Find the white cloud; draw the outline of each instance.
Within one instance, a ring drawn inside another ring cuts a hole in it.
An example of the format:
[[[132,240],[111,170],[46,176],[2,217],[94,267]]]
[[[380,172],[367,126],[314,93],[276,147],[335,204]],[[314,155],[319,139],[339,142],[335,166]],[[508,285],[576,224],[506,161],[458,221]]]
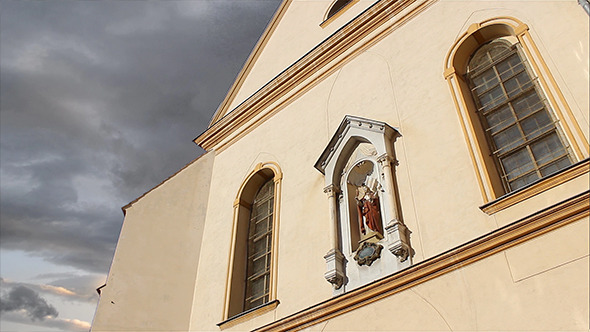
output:
[[[77,319],[59,318],[55,318],[49,317],[43,320],[38,320],[34,321],[27,317],[25,313],[21,311],[16,311],[12,312],[7,312],[2,314],[2,320],[5,321],[28,325],[43,327],[54,328],[58,329],[62,331],[88,331],[91,326],[89,322],[83,321]]]

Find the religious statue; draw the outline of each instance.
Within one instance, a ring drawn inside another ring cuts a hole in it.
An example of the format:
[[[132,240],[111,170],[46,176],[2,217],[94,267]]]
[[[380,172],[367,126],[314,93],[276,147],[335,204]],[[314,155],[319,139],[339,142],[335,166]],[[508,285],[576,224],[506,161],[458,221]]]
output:
[[[358,220],[361,231],[363,235],[366,235],[366,227],[375,232],[381,233],[381,220],[379,198],[377,194],[364,184],[362,186],[357,188],[357,193],[356,200],[357,204]]]

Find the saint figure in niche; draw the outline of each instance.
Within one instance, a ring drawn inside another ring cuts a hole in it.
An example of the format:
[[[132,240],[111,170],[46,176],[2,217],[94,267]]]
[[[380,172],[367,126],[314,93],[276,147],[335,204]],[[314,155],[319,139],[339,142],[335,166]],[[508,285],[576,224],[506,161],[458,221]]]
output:
[[[361,231],[363,235],[367,234],[366,228],[374,232],[381,233],[381,220],[379,198],[376,192],[370,189],[364,182],[363,185],[357,188],[357,193],[356,198],[357,204],[358,220]]]

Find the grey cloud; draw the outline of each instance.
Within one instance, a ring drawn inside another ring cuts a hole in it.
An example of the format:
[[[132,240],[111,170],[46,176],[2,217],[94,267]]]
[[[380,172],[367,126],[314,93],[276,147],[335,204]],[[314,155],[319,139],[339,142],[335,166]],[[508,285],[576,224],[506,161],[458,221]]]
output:
[[[16,286],[9,291],[7,295],[0,298],[0,312],[9,312],[13,311],[24,310],[29,317],[33,320],[43,320],[47,317],[57,317],[58,313],[56,309],[45,301],[45,299],[41,298],[38,293],[27,287],[23,286]]]
[[[0,22],[0,107],[0,168],[2,180],[0,208],[0,238],[2,248],[23,250],[56,263],[105,274],[110,263],[122,220],[120,207],[156,185],[202,152],[191,141],[206,125],[278,4],[279,0],[247,1],[65,2],[52,0],[40,2],[3,1]]]
[[[93,303],[98,299],[98,295],[96,291],[97,286],[103,284],[105,280],[104,275],[77,275],[69,273],[70,274],[55,274],[49,278],[53,279],[47,283],[35,284],[8,280],[0,278],[0,286],[3,288],[9,288],[14,289],[21,286],[29,289],[35,292],[45,294],[50,294],[59,297],[64,300]],[[47,277],[43,277],[40,279],[47,279]],[[54,280],[56,276],[58,279]]]

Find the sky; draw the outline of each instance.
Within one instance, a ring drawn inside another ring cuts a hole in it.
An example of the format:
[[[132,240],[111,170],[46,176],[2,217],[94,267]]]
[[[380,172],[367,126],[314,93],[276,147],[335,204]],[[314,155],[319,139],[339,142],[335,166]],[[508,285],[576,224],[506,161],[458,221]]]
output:
[[[22,1],[0,0],[0,331],[88,331],[99,299],[95,289],[105,282],[123,220],[122,207],[156,185],[204,152],[192,142],[206,127],[278,6],[281,0],[107,1]]]

